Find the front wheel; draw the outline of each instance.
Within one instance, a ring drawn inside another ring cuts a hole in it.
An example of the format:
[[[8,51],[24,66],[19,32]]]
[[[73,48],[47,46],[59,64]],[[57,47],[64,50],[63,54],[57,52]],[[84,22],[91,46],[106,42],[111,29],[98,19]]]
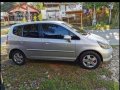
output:
[[[17,50],[13,52],[12,53],[12,59],[14,63],[18,65],[22,65],[25,64],[26,57],[25,56],[21,51]]]
[[[92,51],[85,51],[87,52],[83,52],[80,56],[79,59],[79,63],[83,68],[90,69],[96,69],[101,63],[101,58],[96,52]]]

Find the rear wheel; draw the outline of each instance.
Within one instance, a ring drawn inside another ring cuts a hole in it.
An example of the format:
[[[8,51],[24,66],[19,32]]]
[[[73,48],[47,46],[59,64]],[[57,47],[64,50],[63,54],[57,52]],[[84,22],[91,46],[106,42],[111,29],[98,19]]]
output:
[[[98,66],[99,68],[99,66],[101,63],[101,58],[100,57],[96,52],[92,51],[87,51],[85,52],[84,52],[80,55],[78,59],[79,59],[79,63],[83,68],[90,69],[96,69]]]
[[[25,64],[26,60],[26,58],[24,54],[25,53],[20,52],[22,51],[17,50],[13,52],[12,53],[12,59],[14,63],[18,65],[22,65]]]

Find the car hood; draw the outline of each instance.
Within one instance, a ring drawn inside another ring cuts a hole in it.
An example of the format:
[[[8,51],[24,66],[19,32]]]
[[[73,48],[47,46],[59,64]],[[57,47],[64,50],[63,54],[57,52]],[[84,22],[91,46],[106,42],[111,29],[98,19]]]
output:
[[[88,33],[88,34],[84,36],[86,37],[93,40],[99,41],[103,43],[109,44],[109,42],[105,39],[97,35],[92,33]]]

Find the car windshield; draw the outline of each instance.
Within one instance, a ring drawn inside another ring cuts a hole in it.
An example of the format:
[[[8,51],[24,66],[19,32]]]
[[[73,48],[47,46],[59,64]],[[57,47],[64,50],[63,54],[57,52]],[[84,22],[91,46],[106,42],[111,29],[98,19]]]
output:
[[[87,32],[85,32],[85,31],[80,29],[79,27],[72,25],[68,23],[61,23],[66,26],[67,26],[71,29],[79,33],[83,34],[87,34]]]

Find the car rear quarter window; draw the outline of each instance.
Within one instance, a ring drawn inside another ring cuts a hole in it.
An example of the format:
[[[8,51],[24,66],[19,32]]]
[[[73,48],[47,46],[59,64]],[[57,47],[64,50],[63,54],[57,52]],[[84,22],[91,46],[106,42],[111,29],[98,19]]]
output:
[[[13,29],[13,34],[18,36],[22,36],[22,28],[23,30],[22,26],[15,26]]]

